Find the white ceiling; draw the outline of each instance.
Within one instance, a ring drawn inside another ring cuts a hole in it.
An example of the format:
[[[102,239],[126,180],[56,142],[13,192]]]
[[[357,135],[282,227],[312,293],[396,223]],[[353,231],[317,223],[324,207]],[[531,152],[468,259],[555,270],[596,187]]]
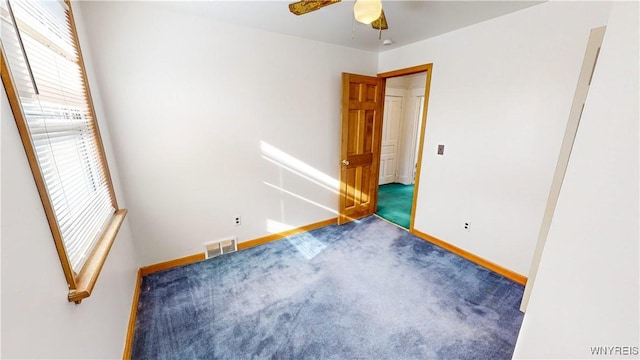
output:
[[[353,1],[346,0],[301,16],[290,14],[287,4],[294,1],[176,1],[144,2],[146,4],[192,15],[206,17],[212,20],[235,24],[359,49],[377,52],[384,51],[418,41],[461,28],[541,3],[543,1],[525,1],[513,0],[491,1],[415,1],[383,0],[383,7],[390,29],[382,31],[382,40],[378,40],[378,31],[353,20]],[[393,41],[393,45],[383,46],[382,41],[387,39]]]

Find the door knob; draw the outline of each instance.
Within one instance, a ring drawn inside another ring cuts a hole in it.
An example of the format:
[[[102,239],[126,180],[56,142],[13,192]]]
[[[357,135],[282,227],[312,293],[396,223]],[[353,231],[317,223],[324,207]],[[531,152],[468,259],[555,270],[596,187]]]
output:
[[[347,166],[351,163],[349,161],[345,159],[346,160],[342,160],[341,164]]]

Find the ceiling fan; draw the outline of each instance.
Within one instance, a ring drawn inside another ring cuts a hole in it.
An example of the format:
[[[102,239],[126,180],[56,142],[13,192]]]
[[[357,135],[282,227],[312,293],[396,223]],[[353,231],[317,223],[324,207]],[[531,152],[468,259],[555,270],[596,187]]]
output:
[[[371,24],[372,28],[380,31],[388,29],[388,24],[383,10],[381,0],[356,0],[354,7],[354,18],[358,21],[365,24]],[[329,5],[336,4],[342,0],[303,0],[289,4],[289,11],[296,15],[302,15],[319,9]]]

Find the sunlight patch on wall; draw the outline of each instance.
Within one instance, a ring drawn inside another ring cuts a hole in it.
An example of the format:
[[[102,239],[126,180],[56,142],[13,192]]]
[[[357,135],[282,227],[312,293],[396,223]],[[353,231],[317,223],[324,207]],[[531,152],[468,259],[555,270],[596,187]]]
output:
[[[309,199],[292,192],[285,189],[281,187],[267,182],[262,182],[266,185],[284,193],[301,200],[323,209],[337,215],[338,211],[329,207]]]
[[[267,227],[267,231],[272,234],[285,232],[291,230],[295,229],[295,227],[271,219],[267,219],[266,223]]]
[[[267,143],[262,140],[260,146],[264,159],[269,161],[312,182],[328,190],[338,194],[339,181],[298,159]]]

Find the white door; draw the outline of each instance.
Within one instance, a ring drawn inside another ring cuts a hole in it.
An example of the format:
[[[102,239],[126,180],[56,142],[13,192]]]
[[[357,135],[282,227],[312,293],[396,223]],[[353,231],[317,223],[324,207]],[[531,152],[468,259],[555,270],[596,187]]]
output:
[[[386,95],[385,98],[383,120],[382,142],[380,164],[379,181],[379,185],[396,182],[397,181],[398,155],[398,149],[400,141],[400,128],[402,117],[402,112],[404,97],[398,96]]]

